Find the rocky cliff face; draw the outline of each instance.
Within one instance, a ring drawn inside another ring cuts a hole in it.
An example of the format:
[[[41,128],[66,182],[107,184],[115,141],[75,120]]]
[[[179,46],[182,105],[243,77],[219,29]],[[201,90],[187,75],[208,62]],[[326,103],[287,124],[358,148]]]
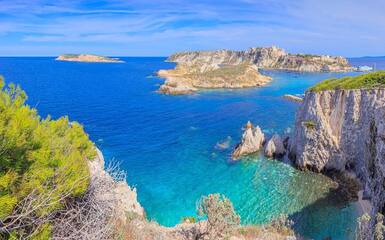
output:
[[[295,135],[291,151],[297,165],[301,168],[308,168],[317,171],[337,170],[354,172],[360,180],[364,189],[365,197],[369,199],[372,205],[372,217],[377,212],[383,212],[385,203],[385,89],[367,89],[365,90],[335,90],[316,92],[307,92],[302,105],[298,111],[296,117]]]
[[[89,162],[89,166],[91,179],[91,185],[95,185],[95,187],[104,186],[109,186],[107,191],[97,191],[97,196],[96,194],[97,201],[108,202],[112,204],[116,214],[117,218],[122,221],[126,221],[126,215],[129,213],[133,213],[141,217],[145,217],[145,213],[143,208],[137,200],[137,196],[136,189],[130,187],[124,179],[117,180],[112,177],[110,173],[105,170],[104,159],[102,154],[100,150],[96,148],[97,152],[97,156],[94,160]]]
[[[183,52],[177,53],[169,57],[168,61],[175,62],[179,64],[183,64],[188,66],[201,65],[200,71],[207,71],[207,69],[214,69],[223,64],[239,64],[242,62],[247,62],[254,65],[259,68],[266,69],[286,70],[310,72],[341,72],[353,70],[346,58],[323,55],[295,54],[290,54],[286,52],[282,48],[274,47],[251,48],[245,51],[217,50],[219,51],[205,51]],[[206,63],[203,65],[200,63]]]

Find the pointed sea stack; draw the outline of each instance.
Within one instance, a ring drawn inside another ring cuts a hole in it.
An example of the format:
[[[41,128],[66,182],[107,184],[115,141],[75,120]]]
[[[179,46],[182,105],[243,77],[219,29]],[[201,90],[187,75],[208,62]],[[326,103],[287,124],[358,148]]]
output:
[[[245,130],[242,136],[241,142],[238,144],[232,154],[232,159],[235,160],[244,155],[254,153],[260,150],[264,141],[264,135],[259,126],[253,127],[253,126],[249,120],[245,126]]]

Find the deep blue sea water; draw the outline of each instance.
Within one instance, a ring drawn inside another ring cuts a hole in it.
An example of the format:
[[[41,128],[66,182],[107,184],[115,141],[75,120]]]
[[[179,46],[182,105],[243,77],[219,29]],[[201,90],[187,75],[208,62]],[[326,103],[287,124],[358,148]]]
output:
[[[242,90],[212,90],[184,96],[169,96],[157,94],[156,90],[163,80],[151,76],[159,69],[172,68],[175,64],[164,62],[165,58],[124,58],[125,64],[58,62],[51,58],[14,58],[2,57],[0,61],[0,72],[8,81],[20,84],[29,96],[28,103],[37,108],[42,116],[50,115],[55,118],[65,115],[83,124],[90,137],[102,150],[107,161],[119,161],[128,174],[127,179],[129,184],[137,188],[139,200],[146,210],[148,217],[168,226],[176,225],[183,216],[195,215],[196,201],[203,195],[219,192],[230,198],[241,217],[243,224],[256,223],[265,223],[282,213],[288,214],[296,222],[295,229],[304,236],[320,239],[331,235],[335,239],[352,239],[357,213],[356,203],[342,204],[336,201],[331,191],[332,182],[322,175],[299,171],[279,161],[265,159],[259,155],[253,156],[236,163],[229,160],[231,150],[241,136],[241,128],[248,119],[259,125],[268,135],[292,131],[297,104],[283,99],[282,94],[301,94],[311,85],[326,78],[357,74],[353,73],[302,73],[263,71],[275,79],[266,87]],[[375,59],[350,59],[356,65],[370,65],[375,61],[378,68],[385,68],[385,58]],[[229,149],[218,149],[215,144],[228,140]]]

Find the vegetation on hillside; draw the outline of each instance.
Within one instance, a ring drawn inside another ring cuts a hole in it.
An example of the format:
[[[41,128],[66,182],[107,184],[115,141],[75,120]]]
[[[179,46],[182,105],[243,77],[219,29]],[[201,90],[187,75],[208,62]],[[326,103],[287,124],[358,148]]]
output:
[[[71,122],[66,116],[53,121],[50,117],[41,120],[36,110],[25,104],[27,97],[24,91],[12,84],[5,86],[3,79],[0,76],[0,239],[12,238],[23,239],[27,236],[38,239],[46,239],[51,233],[51,227],[49,221],[45,222],[44,219],[49,219],[59,209],[65,205],[66,200],[80,196],[86,191],[89,183],[89,172],[86,160],[94,158],[96,153],[92,143],[79,123]]]
[[[352,77],[334,78],[325,80],[317,84],[309,89],[311,91],[317,92],[325,90],[348,89],[359,89],[364,88],[362,89],[378,88],[385,87],[385,71],[379,71]]]

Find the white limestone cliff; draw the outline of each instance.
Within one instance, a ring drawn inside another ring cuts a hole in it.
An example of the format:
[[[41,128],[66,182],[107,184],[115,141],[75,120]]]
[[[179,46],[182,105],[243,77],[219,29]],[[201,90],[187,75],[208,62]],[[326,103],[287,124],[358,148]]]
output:
[[[279,158],[283,156],[285,153],[286,152],[283,141],[279,135],[275,134],[274,134],[270,140],[269,140],[265,146],[264,152],[265,156],[271,158],[275,157]]]
[[[295,164],[301,168],[311,169],[319,172],[333,170],[353,172],[361,182],[365,196],[372,205],[371,216],[375,216],[376,212],[382,212],[385,206],[385,89],[359,89],[355,90],[332,90],[317,92],[307,92],[302,105],[296,115],[295,135],[290,155],[294,157]]]

